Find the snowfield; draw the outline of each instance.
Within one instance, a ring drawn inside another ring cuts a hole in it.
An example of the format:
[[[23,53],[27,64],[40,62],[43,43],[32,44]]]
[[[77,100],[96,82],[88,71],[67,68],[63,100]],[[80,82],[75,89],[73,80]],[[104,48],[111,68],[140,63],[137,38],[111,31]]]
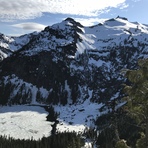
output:
[[[44,109],[44,108],[36,106],[30,106],[20,105],[16,105],[14,106],[6,106],[0,107],[0,135],[6,135],[12,137],[16,139],[29,139],[33,138],[33,139],[37,140],[43,137],[48,137],[52,128],[51,125],[53,123],[46,121],[46,117],[48,114]]]
[[[37,106],[19,105],[15,105],[13,106],[0,106],[0,135],[4,135],[12,137],[16,139],[30,139],[32,138],[36,140],[43,138],[41,137],[46,137],[50,136],[52,128],[53,122],[46,121],[46,117],[48,114],[43,107]],[[89,100],[87,100],[81,104],[61,106],[62,105],[53,106],[56,112],[59,113],[58,120],[59,120],[59,124],[57,124],[57,131],[59,132],[63,132],[67,131],[68,132],[72,132],[74,131],[78,133],[82,133],[85,129],[85,128],[94,127],[94,123],[93,122],[95,118],[99,115],[99,110],[98,110],[102,105],[103,104],[92,103],[91,104]]]
[[[57,126],[57,131],[62,132],[66,131],[73,132],[73,131],[78,132],[76,133],[82,132],[86,129],[84,128],[94,127],[94,120],[99,116],[100,116],[99,108],[102,107],[103,104],[102,103],[100,104],[90,102],[89,98],[88,100],[87,98],[82,104],[82,102],[77,104],[62,106],[54,106],[55,111],[58,113],[60,113],[59,118],[58,116],[59,124]]]

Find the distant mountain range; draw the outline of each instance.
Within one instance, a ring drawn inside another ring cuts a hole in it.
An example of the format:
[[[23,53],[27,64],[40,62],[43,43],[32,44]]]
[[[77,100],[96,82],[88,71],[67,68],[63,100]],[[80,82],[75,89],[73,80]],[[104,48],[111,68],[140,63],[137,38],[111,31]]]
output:
[[[91,27],[86,27],[77,22],[73,18],[68,18],[61,22],[47,27],[41,32],[36,32],[18,37],[10,37],[0,33],[0,104],[24,104],[29,103],[34,104],[38,103],[51,104],[57,104],[59,103],[63,105],[76,103],[77,102],[82,102],[88,99],[93,102],[104,103],[109,100],[117,99],[120,100],[123,96],[122,85],[126,80],[120,73],[122,69],[128,68],[133,69],[137,68],[137,60],[141,58],[148,58],[148,26],[135,22],[130,22],[125,18],[117,16],[119,17],[110,19]]]

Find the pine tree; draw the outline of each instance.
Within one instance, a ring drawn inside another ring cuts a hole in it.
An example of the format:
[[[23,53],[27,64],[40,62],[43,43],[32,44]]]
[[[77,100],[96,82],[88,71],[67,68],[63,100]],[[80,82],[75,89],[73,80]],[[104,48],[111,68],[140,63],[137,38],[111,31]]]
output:
[[[126,141],[122,139],[123,140],[120,140],[116,143],[115,148],[129,148],[131,147],[127,146]]]
[[[131,83],[131,85],[126,85],[124,89],[127,94],[127,97],[125,97],[127,101],[127,106],[129,110],[131,115],[136,118],[139,124],[144,130],[145,137],[144,140],[144,144],[146,148],[148,148],[148,59],[144,59],[138,61],[139,68],[135,70],[128,70],[124,71],[125,73],[125,75]]]

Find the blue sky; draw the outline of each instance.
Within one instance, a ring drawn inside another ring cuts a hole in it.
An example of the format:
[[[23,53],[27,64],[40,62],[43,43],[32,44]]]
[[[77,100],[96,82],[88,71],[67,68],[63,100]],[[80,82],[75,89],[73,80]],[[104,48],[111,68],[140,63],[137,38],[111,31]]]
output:
[[[118,15],[124,17],[128,18],[131,23],[136,21],[144,24],[148,24],[148,0],[0,0],[0,33],[8,35],[20,35],[28,33],[35,31],[39,31],[43,30],[47,26],[49,26],[53,24],[58,23],[68,17],[71,17],[78,21],[85,26],[89,26],[97,24],[103,19],[109,18],[116,18]]]

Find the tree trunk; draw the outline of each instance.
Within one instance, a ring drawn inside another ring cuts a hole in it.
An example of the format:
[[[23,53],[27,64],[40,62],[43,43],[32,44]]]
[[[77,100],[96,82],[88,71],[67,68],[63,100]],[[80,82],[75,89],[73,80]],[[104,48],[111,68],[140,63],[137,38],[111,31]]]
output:
[[[145,138],[146,144],[146,148],[148,148],[148,115],[146,118],[146,127],[145,131],[146,129],[145,134]]]
[[[119,140],[120,140],[118,128],[117,121],[117,117],[115,115],[115,126],[114,124],[115,132],[115,137],[117,143]]]

